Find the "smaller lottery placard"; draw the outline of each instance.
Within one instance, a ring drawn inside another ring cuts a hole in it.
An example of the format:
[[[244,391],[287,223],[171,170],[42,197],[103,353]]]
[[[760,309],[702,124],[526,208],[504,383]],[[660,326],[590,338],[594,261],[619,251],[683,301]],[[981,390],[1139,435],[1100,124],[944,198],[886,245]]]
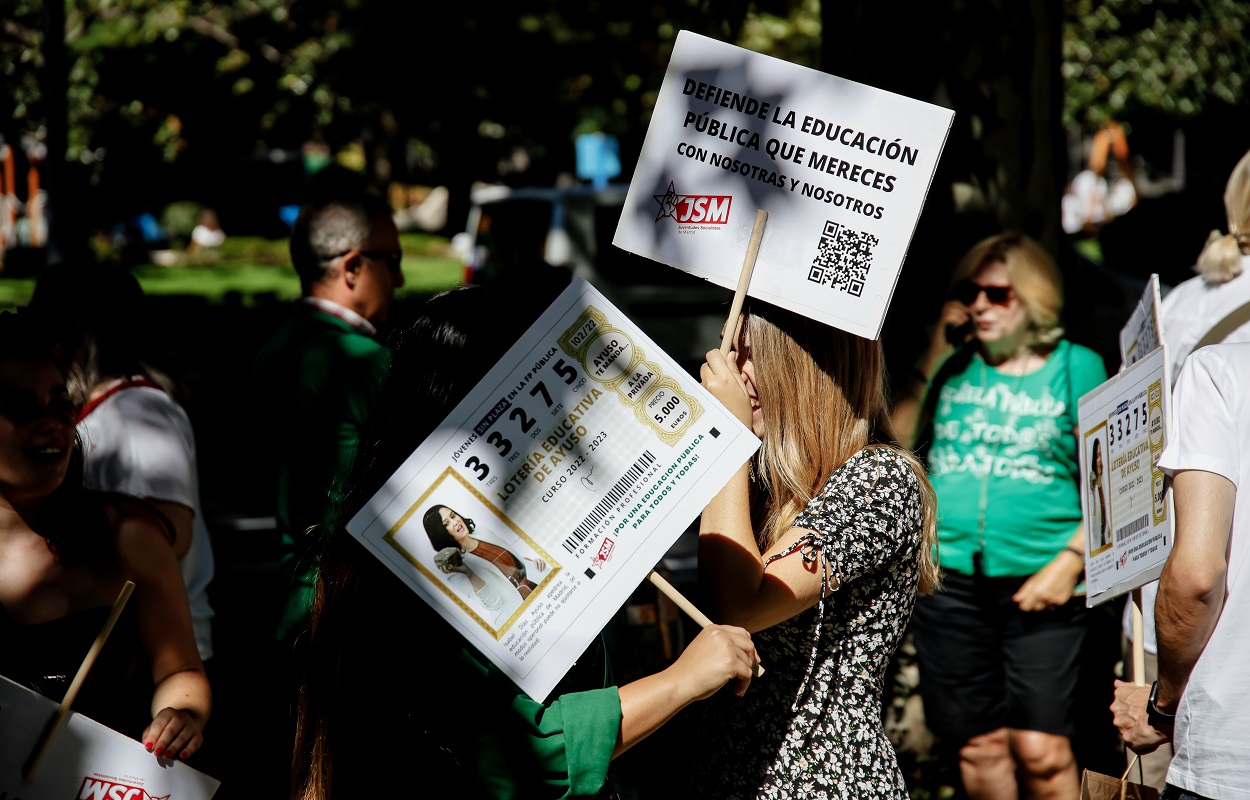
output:
[[[589,283],[579,278],[568,287],[519,339],[427,440],[423,442],[347,526],[347,530],[532,697],[541,702],[705,506],[759,446],[759,439]]]
[[[1165,348],[1159,346],[1079,400],[1081,496],[1086,538],[1087,605],[1091,607],[1119,596],[1158,577],[1173,545],[1174,516],[1169,492],[1165,492],[1165,474],[1157,464],[1166,443],[1170,413],[1170,383]]]
[[[1158,274],[1152,274],[1126,325],[1122,328],[1119,336],[1122,367],[1127,367],[1149,354],[1164,342],[1159,279]]]
[[[210,800],[219,788],[221,782],[180,762],[159,759],[138,741],[77,713],[71,713],[30,776],[23,778],[23,768],[58,709],[58,703],[0,676],[0,798],[11,800]]]

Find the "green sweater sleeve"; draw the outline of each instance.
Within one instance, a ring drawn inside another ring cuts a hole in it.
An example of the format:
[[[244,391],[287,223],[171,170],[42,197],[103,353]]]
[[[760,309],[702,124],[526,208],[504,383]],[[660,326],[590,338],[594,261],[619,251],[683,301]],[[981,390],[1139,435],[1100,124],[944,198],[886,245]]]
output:
[[[598,797],[603,790],[619,732],[621,713],[619,692],[615,686],[563,694],[545,703],[537,702],[519,690],[509,678],[492,665],[483,665],[469,653],[464,654],[484,675],[482,700],[509,698],[507,710],[498,707],[493,726],[482,719],[484,729],[478,740],[476,772],[489,797],[544,800]]]
[[[549,765],[547,772],[567,774],[567,790],[561,798],[596,797],[604,786],[618,735],[621,713],[619,694],[615,686],[603,689],[564,694],[544,708],[520,693],[513,711],[533,720],[534,733],[532,739],[535,757],[542,763]]]

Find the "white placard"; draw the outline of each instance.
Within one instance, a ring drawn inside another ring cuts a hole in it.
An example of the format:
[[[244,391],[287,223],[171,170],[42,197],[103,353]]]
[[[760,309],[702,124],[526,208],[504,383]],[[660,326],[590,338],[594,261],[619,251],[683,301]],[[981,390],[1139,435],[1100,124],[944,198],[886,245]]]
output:
[[[541,702],[704,507],[759,446],[759,439],[589,283],[577,278],[350,522],[348,530],[537,701]],[[460,556],[488,586],[475,592],[466,576],[442,573],[423,516],[441,505],[474,522],[474,537],[504,548],[526,564],[526,578],[536,585],[526,594],[471,553]]]
[[[1086,536],[1087,607],[1115,598],[1157,578],[1171,550],[1174,537],[1174,517],[1170,492],[1165,492],[1165,474],[1157,465],[1169,434],[1171,392],[1165,348],[1161,345],[1080,399],[1079,405],[1081,494]],[[1102,479],[1095,484],[1091,477],[1095,450],[1100,451],[1103,464]],[[1104,502],[1098,504],[1099,486]]]
[[[160,760],[137,741],[79,714],[71,713],[29,780],[22,779],[22,771],[48,721],[56,714],[59,704],[0,676],[0,799],[13,800],[207,800],[215,794],[220,782],[181,763]]]
[[[748,294],[864,337],[877,338],[954,116],[952,111],[747,50],[686,31],[679,32],[613,241],[615,246],[683,270],[729,288],[736,288],[758,209],[769,214]]]
[[[1120,347],[1122,369],[1145,357],[1164,342],[1159,280],[1158,274],[1152,274],[1142,295],[1125,325],[1120,331]]]

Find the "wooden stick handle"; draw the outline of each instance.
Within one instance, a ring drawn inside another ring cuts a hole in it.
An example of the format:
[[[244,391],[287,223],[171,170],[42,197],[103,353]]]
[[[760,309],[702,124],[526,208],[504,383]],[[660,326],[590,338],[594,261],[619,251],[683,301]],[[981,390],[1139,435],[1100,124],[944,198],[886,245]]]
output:
[[[1144,626],[1142,603],[1142,590],[1140,586],[1132,590],[1131,601],[1132,610],[1131,614],[1132,632],[1132,666],[1133,684],[1144,685],[1145,671]]]
[[[708,627],[714,623],[685,597],[662,576],[654,570],[648,574],[648,579],[683,611],[702,627]]]
[[[760,208],[757,212],[748,248],[725,328],[720,349],[723,354],[728,355],[736,332],[738,320],[757,257],[768,215],[767,211]]]
[[[652,570],[647,577],[651,583],[703,628],[707,627],[713,624],[712,620],[701,611],[656,571]],[[763,666],[757,665],[757,671],[755,677],[761,676],[764,672]]]
[[[68,718],[74,700],[136,586],[132,581],[126,581],[104,624],[80,666],[55,713],[44,729],[22,771],[23,780],[28,780],[33,776],[51,744]]]

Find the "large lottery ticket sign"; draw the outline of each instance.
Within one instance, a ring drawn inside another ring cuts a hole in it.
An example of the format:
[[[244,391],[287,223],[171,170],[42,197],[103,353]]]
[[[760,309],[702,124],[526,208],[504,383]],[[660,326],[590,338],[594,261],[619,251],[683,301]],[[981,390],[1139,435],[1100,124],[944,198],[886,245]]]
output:
[[[349,523],[348,530],[534,699],[542,700],[722,486],[760,445],[757,438],[589,283],[575,280]],[[428,526],[439,527],[441,517],[485,543],[466,553],[438,547]],[[510,581],[478,551],[525,564],[525,582]]]
[[[686,31],[679,32],[612,244],[732,289],[740,285],[740,265],[749,242],[758,241],[758,265],[745,293],[864,337],[877,338],[953,118],[952,111],[750,51]],[[759,232],[758,212],[768,214],[767,230]]]
[[[1170,405],[1169,367],[1164,346],[1157,347],[1081,399],[1079,405],[1083,518],[1085,523],[1087,603],[1090,607],[1119,596],[1157,578],[1172,548],[1174,519],[1170,494],[1165,491],[1165,476],[1158,463],[1169,433]]]

